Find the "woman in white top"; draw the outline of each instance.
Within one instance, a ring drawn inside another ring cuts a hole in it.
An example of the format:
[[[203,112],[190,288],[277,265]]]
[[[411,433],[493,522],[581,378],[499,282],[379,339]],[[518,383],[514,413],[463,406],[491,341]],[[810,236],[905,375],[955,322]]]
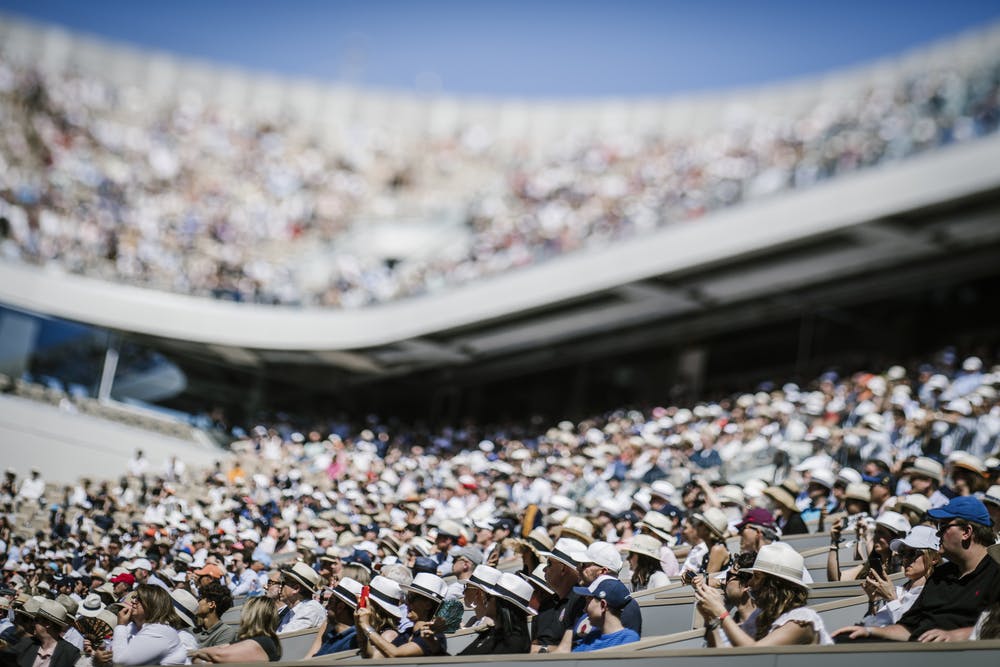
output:
[[[893,540],[890,545],[892,552],[896,554],[902,564],[907,581],[901,586],[895,586],[884,571],[877,572],[870,570],[862,587],[868,595],[870,601],[868,614],[862,619],[861,626],[868,627],[883,627],[895,624],[919,596],[926,582],[941,559],[939,548],[939,540],[933,527],[919,525],[911,529],[905,538]],[[844,628],[832,634],[836,636],[848,628]]]
[[[631,542],[625,549],[628,554],[628,562],[631,575],[630,581],[632,592],[636,592],[664,586],[670,583],[669,578],[661,568],[660,557],[661,541],[652,535],[640,534],[634,536]]]
[[[694,590],[699,612],[706,618],[708,630],[722,629],[732,646],[766,646],[808,644],[834,644],[818,614],[807,606],[808,590],[802,579],[804,559],[789,546],[781,542],[763,546],[749,571],[754,572],[749,585],[759,609],[755,635],[751,636],[731,617],[720,592],[699,580]]]
[[[114,630],[112,651],[114,665],[163,665],[186,664],[188,660],[186,651],[177,632],[170,624],[174,612],[171,598],[167,591],[155,585],[142,584],[129,597],[118,615],[118,624]]]

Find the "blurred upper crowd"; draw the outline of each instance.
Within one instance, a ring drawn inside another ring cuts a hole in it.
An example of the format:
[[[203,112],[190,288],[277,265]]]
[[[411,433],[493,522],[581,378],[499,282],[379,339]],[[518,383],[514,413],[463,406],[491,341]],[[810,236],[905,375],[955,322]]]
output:
[[[138,451],[124,465],[120,480],[82,480],[63,489],[44,484],[45,470],[8,471],[0,489],[0,557],[10,617],[0,624],[0,639],[29,650],[52,633],[70,642],[72,617],[110,609],[107,646],[94,634],[77,642],[95,664],[176,664],[190,658],[218,661],[231,654],[200,653],[222,643],[243,660],[275,660],[275,633],[322,626],[310,655],[327,652],[326,642],[373,656],[443,654],[445,626],[460,623],[462,604],[448,620],[434,621],[448,600],[463,600],[480,617],[493,614],[478,645],[483,652],[590,650],[638,640],[643,616],[630,612],[634,594],[680,579],[692,583],[712,647],[717,642],[830,643],[835,636],[932,641],[967,638],[977,620],[976,637],[1000,631],[1000,605],[988,616],[1000,590],[1000,566],[986,555],[1000,524],[1000,367],[946,350],[918,368],[891,367],[879,373],[825,374],[805,386],[785,384],[695,405],[616,411],[584,421],[483,427],[468,423],[434,432],[370,418],[362,425],[330,423],[260,425],[236,444],[233,463],[202,472],[173,457],[161,467]],[[830,633],[805,605],[809,582],[802,558],[780,540],[808,531],[831,536],[828,580],[857,579],[873,601],[866,622]],[[264,630],[248,655],[220,619],[234,597],[268,597]],[[152,622],[158,587],[174,596],[154,624],[192,629],[193,639],[157,638],[164,652],[128,661]],[[857,557],[869,557],[859,572],[838,563],[842,539],[857,535]],[[954,568],[985,584],[983,597],[963,597]],[[521,576],[505,580],[495,567],[516,557]],[[34,619],[33,641],[18,633],[21,614]],[[469,591],[504,600],[502,614]],[[373,608],[364,612],[358,598],[369,583]],[[902,571],[909,579],[896,591],[887,576]],[[936,570],[915,570],[923,553]],[[757,603],[759,628],[745,624]],[[524,615],[537,615],[529,637]],[[494,629],[511,626],[523,634],[508,635]],[[592,625],[574,626],[582,613]],[[739,550],[725,540],[738,534]]]
[[[205,104],[198,96],[179,91],[170,104],[152,104],[138,88],[118,87],[95,74],[40,69],[0,50],[0,258],[56,266],[71,272],[173,292],[259,303],[356,307],[430,292],[585,247],[594,246],[698,218],[708,212],[995,132],[1000,121],[1000,60],[991,52],[969,68],[946,63],[916,75],[902,73],[817,102],[803,111],[781,115],[748,111],[699,136],[640,134],[625,128],[539,148],[524,141],[500,141],[475,124],[448,137],[404,137],[384,127],[353,127],[350,141],[333,150],[312,136],[303,124],[279,116],[269,121]],[[423,258],[387,258],[340,244],[359,220],[397,215],[409,218],[442,206],[461,208],[469,235],[467,243],[440,248]],[[324,257],[319,267],[304,260],[319,253]]]

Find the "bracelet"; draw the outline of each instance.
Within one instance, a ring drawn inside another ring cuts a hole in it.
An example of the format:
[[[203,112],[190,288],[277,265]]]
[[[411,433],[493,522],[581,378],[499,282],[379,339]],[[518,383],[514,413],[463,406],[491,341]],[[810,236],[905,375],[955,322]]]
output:
[[[717,620],[718,620],[720,624],[727,618],[731,615],[729,613],[728,611],[724,611],[721,615],[718,616]]]
[[[829,550],[835,552],[839,552],[839,545],[833,544],[829,547]]]

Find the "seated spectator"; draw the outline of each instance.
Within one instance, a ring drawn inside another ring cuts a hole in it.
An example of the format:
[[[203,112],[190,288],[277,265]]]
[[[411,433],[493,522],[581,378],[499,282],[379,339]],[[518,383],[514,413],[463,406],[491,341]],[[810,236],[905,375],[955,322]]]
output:
[[[465,583],[465,590],[463,596],[464,603],[472,609],[473,614],[467,627],[474,627],[484,623],[489,627],[495,626],[495,617],[490,615],[491,609],[489,598],[502,573],[495,568],[485,565],[481,565],[476,567],[469,579]]]
[[[756,637],[756,624],[759,610],[750,590],[750,581],[753,576],[752,567],[757,555],[756,552],[743,551],[735,556],[733,563],[727,573],[723,590],[725,601],[734,619],[748,636]],[[709,647],[722,646],[730,646],[728,638],[719,628],[717,624],[713,625],[714,618],[707,618],[706,623],[706,642]]]
[[[80,655],[80,650],[61,637],[71,623],[68,613],[64,607],[53,600],[45,599],[40,601],[38,610],[34,613],[33,634],[34,641],[23,644],[15,659],[19,665],[48,665],[52,667],[73,667]]]
[[[928,499],[932,506],[940,506],[947,503],[947,498],[939,490],[944,482],[944,470],[942,465],[937,461],[928,457],[921,456],[915,458],[902,469],[902,476],[908,479],[910,486],[910,494],[922,496]]]
[[[241,616],[241,620],[235,643],[199,649],[190,656],[193,661],[217,663],[279,661],[281,657],[281,646],[276,630],[278,623],[278,613],[277,604],[274,599],[266,597],[256,597],[248,599]]]
[[[183,664],[187,663],[187,653],[176,630],[169,624],[174,613],[172,601],[168,592],[158,586],[150,584],[140,584],[128,598],[118,613],[118,624],[115,628],[112,647],[113,660],[116,665]]]
[[[724,512],[717,508],[708,508],[702,513],[695,513],[692,518],[698,537],[706,546],[707,550],[697,568],[697,572],[704,575],[710,575],[724,571],[729,567],[730,554],[725,542],[728,531],[728,520]]]
[[[937,534],[942,554],[948,561],[935,568],[928,579],[920,596],[898,622],[884,627],[852,626],[838,631],[838,636],[846,636],[851,639],[866,638],[901,641],[956,641],[968,638],[981,613],[1000,599],[1000,565],[988,555],[987,548],[995,542],[988,513],[982,502],[971,496],[960,496],[952,499],[946,506],[930,510],[927,514],[938,522]]]
[[[375,634],[381,640],[378,645],[384,645],[383,641],[391,645],[401,634],[398,630],[403,616],[403,595],[400,583],[378,574],[370,582],[370,593],[367,606],[363,608],[359,605],[355,612],[355,626],[357,630],[358,644],[363,657],[374,657],[379,649],[371,645]],[[366,623],[361,623],[362,618]]]
[[[585,652],[618,646],[638,641],[640,637],[639,633],[624,626],[622,622],[622,612],[629,603],[633,601],[626,586],[618,580],[611,577],[603,577],[587,587],[574,587],[573,592],[585,599],[585,612],[592,630],[570,647],[568,642],[560,645],[559,651]]]
[[[797,506],[796,499],[799,490],[797,485],[791,480],[787,480],[780,485],[768,487],[762,492],[771,500],[771,510],[775,518],[776,523],[783,536],[808,533],[808,529]]]
[[[868,521],[858,521],[859,547],[856,551],[859,555],[877,553],[887,574],[893,574],[899,570],[899,566],[890,547],[891,541],[905,536],[910,531],[910,523],[900,514],[893,511],[885,511],[875,520],[869,538]],[[868,575],[870,558],[860,564],[842,571],[839,564],[839,530],[831,530],[831,546],[828,557],[827,568],[829,581],[844,581],[864,579]]]
[[[582,612],[578,596],[572,595],[573,589],[580,582],[579,559],[586,558],[586,546],[578,540],[570,538],[561,538],[556,541],[552,551],[546,554],[547,560],[544,571],[545,582],[555,592],[550,604],[542,604],[537,617],[532,625],[532,652],[546,652],[561,643],[567,631],[571,631],[574,622]]]
[[[695,590],[698,611],[706,619],[709,630],[722,629],[732,646],[768,646],[806,644],[833,644],[819,615],[807,606],[808,588],[802,580],[803,557],[783,542],[762,547],[749,571],[753,573],[749,586],[759,608],[755,635],[749,635],[731,615],[720,592],[700,581]]]
[[[280,601],[286,605],[280,614],[277,630],[278,634],[319,627],[326,617],[326,612],[318,601],[312,599],[320,582],[320,578],[317,572],[303,562],[296,562],[292,567],[282,571],[282,581]]]
[[[200,648],[198,641],[193,633],[197,623],[197,613],[199,602],[192,594],[185,590],[172,590],[170,595],[174,609],[174,617],[171,625],[178,631],[178,635],[185,649],[189,653]]]
[[[663,572],[660,561],[660,551],[663,543],[652,535],[640,534],[633,537],[630,545],[625,549],[628,554],[628,561],[631,574],[631,583],[633,592],[665,586],[669,584],[669,577]]]
[[[446,640],[442,631],[443,623],[435,618],[435,613],[447,594],[447,584],[438,576],[428,573],[420,573],[415,576],[411,585],[406,587],[407,597],[408,616],[413,625],[409,632],[399,634],[391,641],[386,640],[370,623],[370,611],[367,607],[357,609],[355,616],[361,652],[366,657],[382,656],[387,658],[443,655],[447,655]]]
[[[519,573],[519,575],[531,584],[534,592],[531,599],[529,606],[537,612],[555,603],[556,597],[554,590],[548,584],[545,579],[545,565],[540,565],[530,574]]]
[[[200,648],[205,648],[233,643],[236,639],[237,631],[234,627],[225,623],[221,620],[223,614],[233,606],[233,601],[231,593],[227,586],[217,580],[213,580],[206,585],[199,588],[199,596],[196,613],[198,630],[196,636]]]
[[[304,657],[305,659],[358,648],[356,628],[354,624],[354,614],[364,585],[357,581],[348,577],[342,577],[331,591],[327,606],[327,617],[311,647]]]
[[[530,651],[531,642],[527,619],[537,613],[530,605],[533,592],[532,585],[514,573],[503,573],[492,587],[482,586],[484,602],[480,616],[481,621],[476,627],[480,630],[477,637],[460,655],[481,655],[526,653]]]
[[[905,537],[893,540],[890,546],[901,562],[906,579],[902,586],[894,586],[885,570],[870,569],[867,577],[862,586],[870,600],[868,613],[862,620],[861,625],[881,627],[896,623],[919,597],[928,578],[941,560],[939,550],[940,542],[935,533],[935,529],[927,526],[915,526]],[[839,630],[833,634],[838,637]]]

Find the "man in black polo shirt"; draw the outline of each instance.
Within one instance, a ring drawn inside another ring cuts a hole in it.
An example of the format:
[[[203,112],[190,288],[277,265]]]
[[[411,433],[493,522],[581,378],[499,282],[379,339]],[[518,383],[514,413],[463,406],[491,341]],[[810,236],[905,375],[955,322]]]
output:
[[[967,639],[980,613],[1000,598],[1000,565],[988,555],[987,548],[995,542],[989,515],[983,503],[973,496],[961,496],[952,499],[946,506],[928,511],[928,515],[937,521],[942,553],[948,561],[934,569],[920,596],[896,624],[880,628],[852,626],[838,631],[837,635],[847,635],[852,639],[865,638],[902,641],[957,641]]]

